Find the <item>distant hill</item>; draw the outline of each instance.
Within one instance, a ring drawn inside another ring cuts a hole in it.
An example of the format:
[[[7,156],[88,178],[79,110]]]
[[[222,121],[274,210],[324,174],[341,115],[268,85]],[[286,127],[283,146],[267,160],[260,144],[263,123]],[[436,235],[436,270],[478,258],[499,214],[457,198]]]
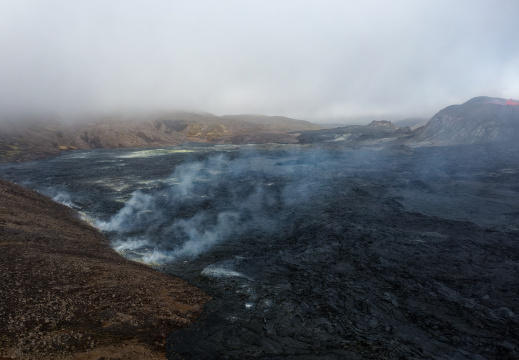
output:
[[[403,127],[407,126],[413,129],[414,128],[425,125],[427,123],[428,119],[429,118],[412,117],[414,118],[408,118],[392,122],[398,127]]]
[[[137,118],[121,116],[107,117],[71,122],[61,122],[53,120],[0,119],[0,162],[23,161],[56,155],[61,151],[76,149],[168,147],[190,142],[231,143],[239,144],[250,143],[325,143],[335,146],[369,146],[395,143],[417,146],[453,145],[509,141],[519,139],[519,100],[480,96],[472,99],[463,104],[450,106],[442,110],[422,127],[419,118],[406,119],[393,123],[385,120],[373,121],[367,126],[353,125],[328,128],[305,121],[279,116],[270,116],[246,114],[218,116],[210,113],[172,112]]]
[[[393,123],[389,121],[374,121],[365,126],[357,125],[344,126],[336,128],[302,132],[298,139],[300,143],[323,143],[336,146],[367,146],[392,145],[433,146],[505,142],[519,139],[519,100],[480,96],[472,99],[461,105],[452,105],[440,111],[427,122],[419,118],[410,118]]]
[[[299,120],[281,116],[270,116],[250,114],[244,114],[242,115],[225,115],[220,118],[247,122],[265,127],[265,130],[272,131],[272,130],[285,131],[296,131],[300,130],[321,129],[322,127],[316,124],[307,121]]]
[[[410,139],[410,143],[421,146],[428,145],[448,145],[503,142],[519,139],[519,100],[505,99],[481,96],[472,99],[460,105],[452,105],[440,111],[422,128],[416,130],[414,136]]]
[[[174,146],[186,142],[239,143],[295,143],[297,134],[293,132],[317,129],[322,127],[306,121],[277,116],[249,115],[234,115],[218,116],[208,113],[173,112],[142,118],[116,117],[107,117],[69,123],[50,120],[3,119],[0,131],[0,162],[30,160],[55,155],[61,151],[75,149],[114,148],[133,148]]]
[[[301,133],[298,138],[300,143],[334,143],[338,145],[357,146],[362,146],[379,145],[394,141],[400,137],[409,135],[412,130],[408,127],[399,128],[390,121],[384,120],[379,121],[373,121],[367,125],[352,125],[330,129],[325,129],[313,131],[306,131]]]

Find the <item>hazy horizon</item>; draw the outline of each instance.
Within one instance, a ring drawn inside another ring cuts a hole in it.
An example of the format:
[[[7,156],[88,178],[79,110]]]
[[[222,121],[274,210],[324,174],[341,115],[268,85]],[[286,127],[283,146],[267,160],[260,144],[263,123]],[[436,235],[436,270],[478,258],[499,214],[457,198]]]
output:
[[[355,119],[397,120],[412,117],[429,118],[446,106],[461,103],[479,95],[519,98],[519,49],[517,45],[519,2],[511,0],[402,1],[296,1],[264,2],[241,0],[177,2],[163,1],[68,1],[0,0],[0,45],[4,52],[0,60],[0,113],[15,112],[59,114],[64,117],[87,113],[142,112],[180,110],[206,112],[218,115],[233,114],[253,114],[276,115],[317,122],[355,123]]]

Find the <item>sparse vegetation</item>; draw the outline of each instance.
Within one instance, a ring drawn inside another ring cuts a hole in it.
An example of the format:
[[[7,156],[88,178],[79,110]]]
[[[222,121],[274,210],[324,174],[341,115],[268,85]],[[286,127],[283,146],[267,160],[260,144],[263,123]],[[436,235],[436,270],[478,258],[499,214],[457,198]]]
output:
[[[150,119],[144,118],[136,121],[131,119],[115,119],[107,118],[66,125],[62,124],[35,123],[17,124],[10,129],[7,125],[4,131],[0,130],[0,162],[24,161],[42,158],[55,155],[62,151],[77,149],[110,148],[122,147],[133,148],[175,146],[188,141],[227,143],[251,141],[259,143],[294,143],[294,136],[288,132],[296,130],[304,130],[319,129],[320,127],[305,121],[286,118],[248,115],[225,116],[221,117],[206,113],[204,114],[179,112]],[[18,147],[2,149],[1,144]]]
[[[163,344],[169,332],[187,325],[197,317],[208,298],[204,293],[180,280],[160,273],[146,266],[126,260],[109,247],[104,237],[77,218],[69,208],[55,203],[41,195],[0,180],[0,291],[0,359],[98,359],[104,356],[119,358],[125,353],[132,354],[121,358],[144,359],[164,358]]]

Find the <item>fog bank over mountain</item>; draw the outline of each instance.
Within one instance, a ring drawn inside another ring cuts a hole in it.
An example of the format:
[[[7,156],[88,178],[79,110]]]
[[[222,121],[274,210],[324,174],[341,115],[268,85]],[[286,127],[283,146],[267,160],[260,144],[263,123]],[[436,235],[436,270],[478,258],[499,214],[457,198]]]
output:
[[[251,115],[229,115],[220,117],[210,113],[171,112],[161,114],[136,116],[124,115],[99,117],[68,122],[64,119],[48,117],[8,118],[0,129],[0,163],[12,161],[24,161],[54,156],[61,151],[79,149],[112,148],[143,148],[176,146],[186,142],[232,143],[236,144],[253,143],[297,143],[298,131],[321,129],[321,127],[306,121],[277,116]]]
[[[328,0],[319,2],[286,0],[282,2],[224,1],[169,2],[165,1],[48,1],[22,0],[0,2],[0,112],[60,114],[64,119],[71,119],[79,113],[102,114],[123,111],[207,111],[217,115],[258,113],[268,115],[279,115],[312,121],[352,123],[351,119],[366,117],[365,125],[372,120],[395,120],[412,117],[430,118],[440,108],[482,94],[510,98],[519,93],[519,49],[517,45],[519,2],[510,0],[486,1],[377,1],[349,2]]]

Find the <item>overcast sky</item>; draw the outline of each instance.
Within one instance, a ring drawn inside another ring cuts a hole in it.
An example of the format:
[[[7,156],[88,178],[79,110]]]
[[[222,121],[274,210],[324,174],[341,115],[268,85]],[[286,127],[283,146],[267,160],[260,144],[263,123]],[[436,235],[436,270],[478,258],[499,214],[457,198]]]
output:
[[[85,111],[108,112],[124,110],[154,110],[185,109],[211,112],[217,114],[259,113],[269,115],[282,115],[309,120],[334,121],[360,116],[384,118],[419,116],[429,117],[447,105],[464,102],[477,95],[519,98],[519,0],[382,0],[378,1],[316,0],[235,0],[136,1],[126,0],[44,0],[0,0],[0,110],[50,111],[65,114]]]

